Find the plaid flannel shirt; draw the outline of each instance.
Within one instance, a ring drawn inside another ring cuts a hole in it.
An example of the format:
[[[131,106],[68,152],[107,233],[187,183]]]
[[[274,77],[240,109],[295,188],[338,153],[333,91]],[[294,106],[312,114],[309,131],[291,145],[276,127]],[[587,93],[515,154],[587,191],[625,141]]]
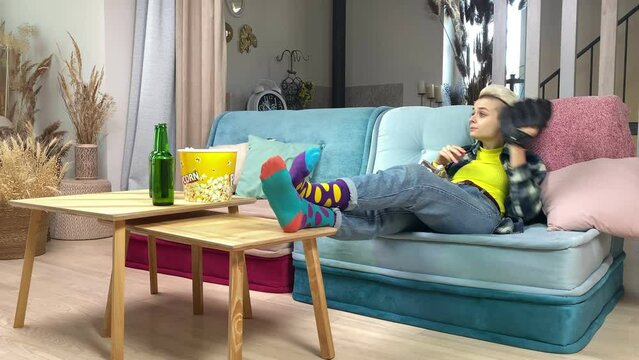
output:
[[[540,196],[540,185],[545,177],[547,171],[545,166],[541,161],[539,157],[530,151],[526,151],[526,157],[527,163],[513,169],[510,164],[510,154],[508,146],[504,146],[502,153],[500,155],[500,160],[509,180],[509,194],[505,202],[506,214],[497,228],[494,233],[499,234],[506,234],[516,232],[523,232],[524,222],[534,219],[539,215],[542,207]],[[466,151],[465,155],[461,158],[457,164],[452,163],[446,167],[446,171],[450,180],[458,170],[476,158],[481,144],[477,140],[474,144],[463,147]]]

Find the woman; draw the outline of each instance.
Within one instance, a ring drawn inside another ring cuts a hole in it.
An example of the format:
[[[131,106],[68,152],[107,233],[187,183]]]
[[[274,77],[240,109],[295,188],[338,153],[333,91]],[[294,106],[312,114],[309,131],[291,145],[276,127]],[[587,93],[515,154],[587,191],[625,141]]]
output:
[[[340,179],[326,183],[312,184],[305,180],[319,160],[320,148],[312,148],[296,157],[289,173],[283,160],[278,156],[269,159],[262,166],[261,178],[264,191],[284,231],[293,232],[306,227],[333,226],[339,229],[333,237],[339,239],[370,239],[376,236],[393,234],[405,231],[431,231],[443,233],[509,233],[523,230],[523,219],[530,220],[537,216],[541,208],[539,186],[547,171],[537,156],[526,149],[532,139],[542,130],[550,116],[550,103],[544,100],[528,100],[518,102],[515,94],[504,86],[491,85],[482,90],[469,120],[471,137],[476,140],[474,144],[466,147],[451,145],[443,146],[433,166],[444,165],[447,178],[442,178],[424,166],[417,164],[397,166],[376,173]]]

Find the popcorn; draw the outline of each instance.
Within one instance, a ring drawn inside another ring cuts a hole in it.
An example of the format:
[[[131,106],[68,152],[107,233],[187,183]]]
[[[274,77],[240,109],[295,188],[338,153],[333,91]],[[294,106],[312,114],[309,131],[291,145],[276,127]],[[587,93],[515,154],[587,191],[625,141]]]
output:
[[[222,202],[230,200],[232,196],[235,165],[237,155],[235,151],[218,151],[210,149],[178,149],[178,153],[181,167],[181,181],[184,187],[184,196],[186,201],[203,203]]]
[[[191,182],[184,185],[185,195],[185,201],[206,203],[207,202],[217,202],[228,201],[232,195],[232,189],[233,175],[226,174],[217,178],[209,177],[204,173],[200,175],[200,181]]]

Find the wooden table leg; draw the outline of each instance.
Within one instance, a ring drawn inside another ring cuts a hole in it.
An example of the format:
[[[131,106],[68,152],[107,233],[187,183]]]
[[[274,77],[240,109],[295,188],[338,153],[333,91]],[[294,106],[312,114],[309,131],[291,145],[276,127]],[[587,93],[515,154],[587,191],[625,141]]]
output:
[[[243,297],[243,315],[244,319],[252,319],[252,308],[250,298],[249,286],[248,275],[246,264],[246,259],[243,253],[243,261],[244,265],[243,270],[244,274]]]
[[[242,345],[243,323],[243,295],[244,279],[245,273],[244,256],[243,251],[234,251],[229,253],[229,292],[228,325],[228,360],[235,360],[242,359]]]
[[[239,206],[229,206],[228,209],[229,214],[238,214],[239,212]]]
[[[112,282],[113,288],[111,306],[111,324],[112,322],[111,337],[112,342],[111,357],[112,360],[122,360],[124,357],[124,302],[125,268],[126,248],[125,221],[115,221],[114,226],[113,253],[113,273]]]
[[[34,261],[38,240],[43,236],[45,236],[48,228],[48,214],[42,211],[36,210],[32,210],[31,212],[27,238],[20,285],[16,310],[13,328],[22,328],[24,325],[25,318]]]
[[[111,337],[111,321],[112,317],[111,313],[111,309],[113,289],[113,270],[111,275],[109,288],[107,298],[107,303],[105,309],[105,311],[102,335],[104,337]],[[125,231],[125,258],[128,251],[129,239],[130,233],[129,231]],[[114,234],[114,242],[115,240],[115,232]]]
[[[147,243],[148,249],[149,276],[150,278],[150,294],[158,294],[157,265],[157,255],[156,238],[149,234]]]
[[[194,315],[203,314],[203,290],[202,267],[202,247],[195,245],[191,245],[192,276],[193,307],[193,311]]]
[[[102,336],[105,337],[111,337],[111,307],[113,287],[113,271],[110,278],[109,287],[107,298],[107,301],[104,314]]]
[[[322,358],[327,359],[332,359],[335,355],[329,318],[328,315],[325,293],[318,252],[316,239],[303,240],[304,251],[311,292],[316,323],[320,345],[320,353]]]

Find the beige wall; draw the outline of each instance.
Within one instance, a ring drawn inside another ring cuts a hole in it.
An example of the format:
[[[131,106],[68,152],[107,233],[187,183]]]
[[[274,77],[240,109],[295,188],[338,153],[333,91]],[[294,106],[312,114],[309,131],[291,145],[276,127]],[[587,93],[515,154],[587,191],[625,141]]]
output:
[[[330,71],[331,55],[330,51],[332,0],[245,0],[245,9],[241,17],[235,18],[226,10],[226,21],[232,26],[234,33],[233,39],[228,45],[228,63],[227,92],[231,93],[231,110],[243,110],[254,87],[260,79],[270,79],[279,84],[287,76],[288,61],[278,62],[274,59],[281,54],[284,49],[298,49],[311,58],[306,62],[295,63],[294,68],[303,80],[312,81],[319,86],[328,86],[330,82]],[[257,38],[258,46],[251,49],[249,53],[239,53],[239,28],[244,24],[250,25]]]
[[[55,0],[1,0],[0,5],[0,17],[6,21],[6,30],[13,29],[26,22],[38,28],[38,33],[32,40],[31,50],[25,55],[33,61],[38,61],[52,53],[54,57],[51,68],[45,79],[38,101],[39,112],[36,116],[39,130],[56,120],[62,121],[63,129],[69,131],[67,140],[74,140],[75,136],[72,125],[60,95],[57,80],[57,74],[62,67],[58,45],[63,57],[67,57],[72,47],[66,32],[72,33],[81,49],[86,77],[93,65],[105,69],[105,80],[103,90],[115,97],[116,111],[105,126],[104,135],[99,144],[99,176],[110,179],[114,189],[119,189],[124,133],[128,100],[134,9],[135,2],[130,0]],[[68,160],[73,161],[72,151]],[[73,169],[66,175],[73,176]]]
[[[439,21],[430,17],[424,0],[405,0],[399,1],[377,0],[348,0],[347,5],[347,17],[346,86],[374,85],[403,83],[404,105],[419,105],[417,90],[419,80],[424,80],[428,83],[442,83],[442,48],[443,30]]]

